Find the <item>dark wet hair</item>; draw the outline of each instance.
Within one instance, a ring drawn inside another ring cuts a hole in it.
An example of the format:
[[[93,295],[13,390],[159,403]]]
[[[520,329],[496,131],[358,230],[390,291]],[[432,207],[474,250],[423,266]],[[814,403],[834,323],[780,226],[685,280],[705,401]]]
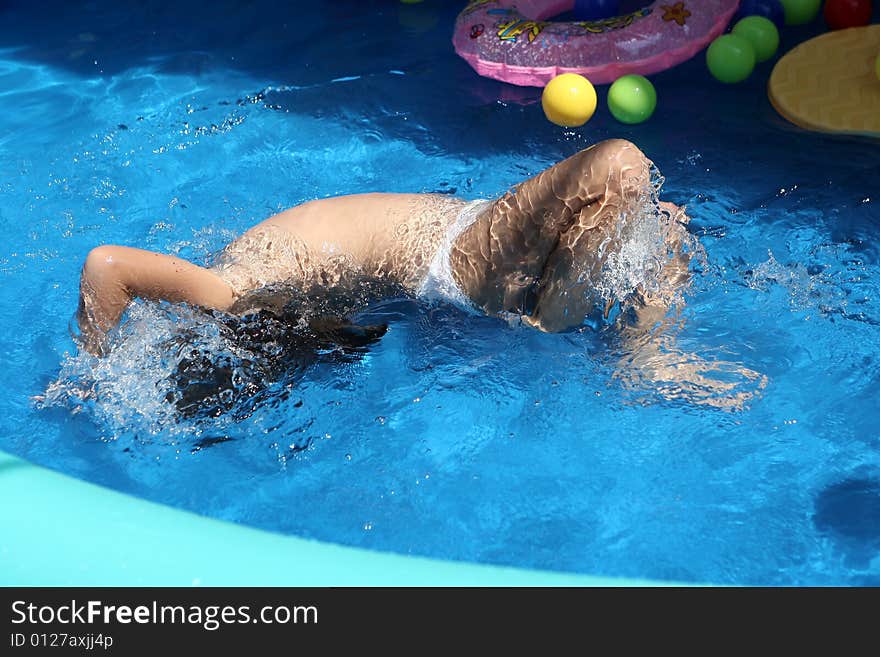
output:
[[[222,335],[234,348],[219,354],[199,345],[193,330],[183,330],[171,340],[181,356],[171,376],[173,387],[166,397],[184,417],[211,416],[232,413],[242,419],[251,413],[271,386],[280,382],[294,383],[311,367],[320,362],[350,362],[359,358],[387,332],[387,324],[361,324],[355,316],[376,299],[405,294],[402,289],[381,280],[364,278],[343,285],[305,290],[282,284],[261,288],[239,299],[228,312],[206,311],[206,321],[214,321]]]

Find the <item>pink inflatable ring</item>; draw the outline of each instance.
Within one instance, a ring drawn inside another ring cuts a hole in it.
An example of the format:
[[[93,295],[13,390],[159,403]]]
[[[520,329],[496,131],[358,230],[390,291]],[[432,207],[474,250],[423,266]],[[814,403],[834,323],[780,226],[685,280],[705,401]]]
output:
[[[626,74],[651,74],[670,68],[692,57],[722,33],[738,8],[739,0],[659,0],[632,13],[602,20],[574,22],[549,22],[542,19],[572,10],[575,0],[471,0],[457,18],[453,38],[454,49],[481,75],[522,86],[544,86],[549,80],[562,73],[579,73],[595,84],[609,83]]]

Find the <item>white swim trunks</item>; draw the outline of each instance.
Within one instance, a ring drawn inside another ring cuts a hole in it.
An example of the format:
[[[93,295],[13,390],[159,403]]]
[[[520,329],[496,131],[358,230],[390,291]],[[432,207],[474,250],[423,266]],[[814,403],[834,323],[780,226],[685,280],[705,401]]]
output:
[[[453,278],[450,258],[452,245],[457,237],[466,229],[474,223],[484,209],[491,205],[492,201],[488,200],[476,200],[468,203],[460,210],[458,215],[449,227],[440,245],[431,262],[426,275],[417,290],[417,295],[428,300],[450,303],[464,310],[474,314],[482,314],[474,303],[460,288]]]

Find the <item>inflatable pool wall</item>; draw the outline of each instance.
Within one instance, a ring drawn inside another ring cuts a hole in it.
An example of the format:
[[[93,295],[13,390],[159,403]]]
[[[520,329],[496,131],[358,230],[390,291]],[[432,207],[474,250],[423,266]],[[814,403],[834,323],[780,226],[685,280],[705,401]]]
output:
[[[0,586],[562,586],[642,586],[656,583],[453,562],[376,552],[272,533],[209,518],[140,499],[55,472],[0,452]]]

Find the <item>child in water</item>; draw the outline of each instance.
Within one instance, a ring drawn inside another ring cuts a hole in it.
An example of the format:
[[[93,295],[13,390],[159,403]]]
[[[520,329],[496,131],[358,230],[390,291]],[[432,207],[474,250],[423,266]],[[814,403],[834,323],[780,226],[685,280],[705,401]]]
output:
[[[390,281],[424,297],[440,299],[492,315],[518,315],[524,323],[543,331],[556,332],[578,327],[597,310],[606,314],[615,300],[613,291],[597,285],[608,259],[620,256],[622,222],[651,222],[675,254],[659,268],[662,278],[673,286],[687,280],[687,256],[680,252],[687,216],[671,203],[645,213],[646,191],[650,189],[651,163],[634,144],[621,140],[610,140],[592,146],[538,174],[496,200],[470,202],[432,194],[362,194],[311,201],[267,218],[227,246],[216,265],[206,269],[176,257],[123,246],[99,246],[89,253],[82,272],[78,321],[84,347],[96,355],[103,352],[106,337],[134,297],[183,303],[227,312],[249,293],[274,282],[303,287],[334,284],[353,272]],[[638,307],[664,306],[664,294],[634,289],[640,296]]]
[[[689,278],[689,261],[698,245],[685,229],[688,218],[680,207],[657,200],[652,163],[632,142],[610,139],[583,150],[522,183],[494,201],[469,201],[433,194],[361,194],[310,201],[265,219],[228,245],[209,269],[173,256],[122,246],[99,246],[89,253],[82,272],[77,318],[82,346],[96,356],[106,353],[107,338],[134,297],[184,303],[209,310],[240,314],[259,309],[261,292],[279,284],[298,290],[344,289],[349,281],[379,279],[422,297],[452,303],[470,311],[516,320],[545,332],[562,332],[608,314],[617,301],[622,306],[615,322],[623,347],[615,375],[639,389],[653,388],[663,396],[716,407],[739,408],[765,386],[767,377],[735,363],[712,361],[677,350],[674,337],[675,318],[668,314]]]

